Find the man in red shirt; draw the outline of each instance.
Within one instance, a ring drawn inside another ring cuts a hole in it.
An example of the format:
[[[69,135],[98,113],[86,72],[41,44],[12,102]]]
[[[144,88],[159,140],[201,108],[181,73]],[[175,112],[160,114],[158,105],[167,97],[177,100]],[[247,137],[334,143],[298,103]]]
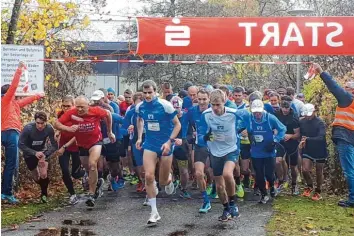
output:
[[[89,100],[83,96],[78,96],[75,101],[75,107],[65,113],[56,121],[55,126],[58,130],[74,133],[80,153],[80,157],[88,158],[89,168],[89,196],[85,204],[89,207],[94,207],[95,203],[95,198],[99,197],[95,194],[97,187],[98,177],[97,164],[101,154],[102,144],[102,136],[100,126],[101,119],[105,120],[107,124],[108,136],[113,144],[115,141],[115,136],[112,131],[112,116],[110,112],[99,107],[93,107],[89,106]],[[69,122],[70,120],[73,124],[70,126],[62,125]]]

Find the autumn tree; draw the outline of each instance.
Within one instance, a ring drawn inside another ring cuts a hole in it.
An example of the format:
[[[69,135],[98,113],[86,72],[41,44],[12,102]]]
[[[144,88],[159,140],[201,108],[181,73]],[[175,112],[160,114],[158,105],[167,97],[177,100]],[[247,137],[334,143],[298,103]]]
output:
[[[87,55],[85,45],[75,39],[78,31],[82,31],[86,29],[90,23],[88,16],[80,14],[79,5],[71,2],[64,2],[56,0],[24,0],[21,6],[16,5],[18,1],[15,1],[15,5],[10,5],[6,8],[2,8],[1,21],[1,41],[3,44],[7,41],[9,34],[12,34],[12,43],[20,45],[43,45],[45,48],[45,58],[78,58]],[[87,84],[87,75],[91,74],[92,69],[90,64],[78,63],[45,63],[45,77],[44,86],[46,97],[42,100],[29,107],[22,112],[22,118],[23,124],[33,120],[34,111],[41,110],[47,112],[50,118],[51,123],[55,117],[55,109],[59,106],[58,102],[63,96],[68,94],[77,95],[83,93],[84,89]],[[61,180],[60,169],[55,158],[51,161],[52,171],[50,175],[52,180]],[[26,187],[29,179],[28,172],[22,161],[20,169],[20,183]],[[16,26],[11,25],[15,21],[11,19],[13,10],[19,11]]]
[[[40,0],[36,1],[25,1],[21,7],[17,24],[17,29],[14,33],[14,43],[22,45],[41,45],[45,46],[45,58],[57,58],[78,57],[86,55],[85,45],[69,36],[77,30],[84,30],[90,23],[88,16],[82,16],[79,11],[78,5],[70,2],[64,3],[54,0]],[[91,71],[91,66],[87,64],[77,63],[45,63],[45,92],[52,95],[47,97],[47,102],[50,104],[55,100],[63,96],[63,94],[70,94],[77,95],[82,92],[86,82],[86,77]],[[11,23],[10,18],[11,8],[6,8],[2,10],[2,43],[5,43],[9,27]],[[18,7],[15,4],[14,8]]]

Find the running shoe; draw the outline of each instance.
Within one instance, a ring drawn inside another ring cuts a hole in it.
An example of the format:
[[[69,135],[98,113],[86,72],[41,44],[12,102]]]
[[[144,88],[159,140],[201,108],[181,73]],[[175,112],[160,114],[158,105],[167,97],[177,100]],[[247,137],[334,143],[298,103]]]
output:
[[[165,190],[166,194],[170,195],[174,193],[175,189],[175,186],[172,180],[172,176],[171,173],[169,174],[171,181],[166,187],[165,185]]]
[[[185,190],[181,190],[180,198],[181,197],[185,199],[192,199],[191,195],[190,194],[190,193]]]
[[[15,195],[9,195],[1,194],[1,200],[5,200],[6,201],[10,204],[16,204],[20,202],[13,196]]]
[[[85,203],[86,203],[86,206],[91,208],[95,206],[95,200],[94,195],[90,194],[89,193],[88,198]]]
[[[317,201],[321,200],[322,199],[322,195],[321,197],[320,193],[315,192],[313,196],[312,195],[312,200]]]
[[[277,190],[278,194],[280,194],[284,188],[284,184],[279,184],[277,188]]]
[[[237,206],[230,206],[230,213],[232,218],[236,218],[240,216],[239,211]]]
[[[96,189],[95,191],[94,198],[97,199],[103,195],[103,188],[104,182],[103,178],[100,178],[97,183]]]
[[[177,178],[174,182],[174,184],[175,188],[179,188],[180,186],[180,182]]]
[[[232,217],[229,211],[225,209],[224,208],[223,213],[218,219],[219,221],[226,222]]]
[[[70,196],[69,200],[69,204],[74,205],[78,203],[79,201],[79,200],[76,194],[74,194]]]
[[[302,179],[300,174],[298,174],[297,179],[297,183],[302,183]]]
[[[267,195],[262,195],[259,201],[259,203],[264,204],[266,204],[268,202],[269,198]]]
[[[160,215],[156,212],[157,213],[152,213],[151,212],[150,217],[147,223],[149,226],[156,225],[157,222],[161,219]]]
[[[271,187],[270,192],[271,197],[274,198],[278,195],[278,191],[277,188],[273,187]]]
[[[300,194],[299,189],[297,185],[294,186],[293,185],[291,191],[293,196],[296,196]]]
[[[144,185],[141,181],[137,184],[136,191],[136,192],[140,193],[144,191]]]
[[[350,202],[347,200],[341,200],[338,202],[338,206],[348,208],[354,208],[354,202]]]
[[[42,203],[48,203],[48,200],[46,195],[41,195],[40,199]]]
[[[212,185],[208,185],[206,189],[207,195],[210,196],[212,192]]]
[[[307,186],[304,190],[303,194],[301,195],[304,197],[310,197],[312,192],[312,188],[308,187]]]
[[[130,171],[128,167],[124,167],[123,170],[123,175],[126,176],[130,176],[131,172],[130,174]]]
[[[118,178],[118,182],[117,180],[118,185],[118,189],[120,189],[124,188],[125,184],[125,182],[124,178]]]
[[[288,189],[289,188],[289,184],[286,180],[283,184],[283,189]]]
[[[210,209],[211,211],[211,204],[209,200],[208,202],[204,202],[202,206],[199,210],[199,213],[207,213]]]
[[[210,197],[213,199],[218,199],[219,198],[217,193],[211,193]]]
[[[110,186],[111,186],[113,191],[115,191],[115,192],[119,190],[119,185],[118,183],[119,179],[117,175],[114,179],[113,177],[111,178],[110,179]]]
[[[260,196],[261,194],[260,190],[258,189],[260,188],[254,188],[254,196]]]
[[[131,182],[133,178],[133,176],[129,174],[129,175],[124,176],[124,180],[128,182]]]
[[[133,176],[130,182],[131,185],[137,185],[140,181],[138,177],[137,176]]]
[[[236,194],[238,198],[243,198],[245,194],[242,184],[241,185],[237,185],[236,188]]]

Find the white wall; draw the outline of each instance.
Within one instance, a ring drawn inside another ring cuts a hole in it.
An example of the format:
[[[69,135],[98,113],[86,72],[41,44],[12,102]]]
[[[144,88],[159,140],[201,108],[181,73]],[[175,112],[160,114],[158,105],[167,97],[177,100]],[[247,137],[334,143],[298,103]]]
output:
[[[89,81],[87,86],[85,89],[85,96],[90,97],[94,91],[99,89],[100,88],[104,88],[106,89],[110,87],[114,89],[116,93],[123,94],[124,90],[128,88],[132,89],[134,92],[136,89],[136,85],[134,84],[128,85],[122,82],[124,79],[123,77],[119,77],[119,90],[118,87],[118,78],[117,76],[105,75],[97,75],[99,76],[91,75],[93,76],[88,76],[88,81]]]

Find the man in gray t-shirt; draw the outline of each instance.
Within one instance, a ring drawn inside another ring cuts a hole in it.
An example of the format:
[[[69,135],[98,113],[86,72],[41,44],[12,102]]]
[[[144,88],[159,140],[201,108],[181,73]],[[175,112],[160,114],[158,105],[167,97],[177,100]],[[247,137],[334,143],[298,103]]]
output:
[[[32,176],[35,182],[39,184],[41,188],[41,201],[46,204],[47,201],[47,191],[49,183],[49,179],[47,175],[48,163],[48,158],[58,149],[58,145],[54,137],[54,131],[53,127],[49,124],[47,124],[47,115],[43,112],[37,112],[35,115],[35,122],[32,122],[26,125],[20,135],[19,142],[19,148],[23,153],[24,159],[28,168],[32,172]],[[49,138],[51,146],[47,142]]]

